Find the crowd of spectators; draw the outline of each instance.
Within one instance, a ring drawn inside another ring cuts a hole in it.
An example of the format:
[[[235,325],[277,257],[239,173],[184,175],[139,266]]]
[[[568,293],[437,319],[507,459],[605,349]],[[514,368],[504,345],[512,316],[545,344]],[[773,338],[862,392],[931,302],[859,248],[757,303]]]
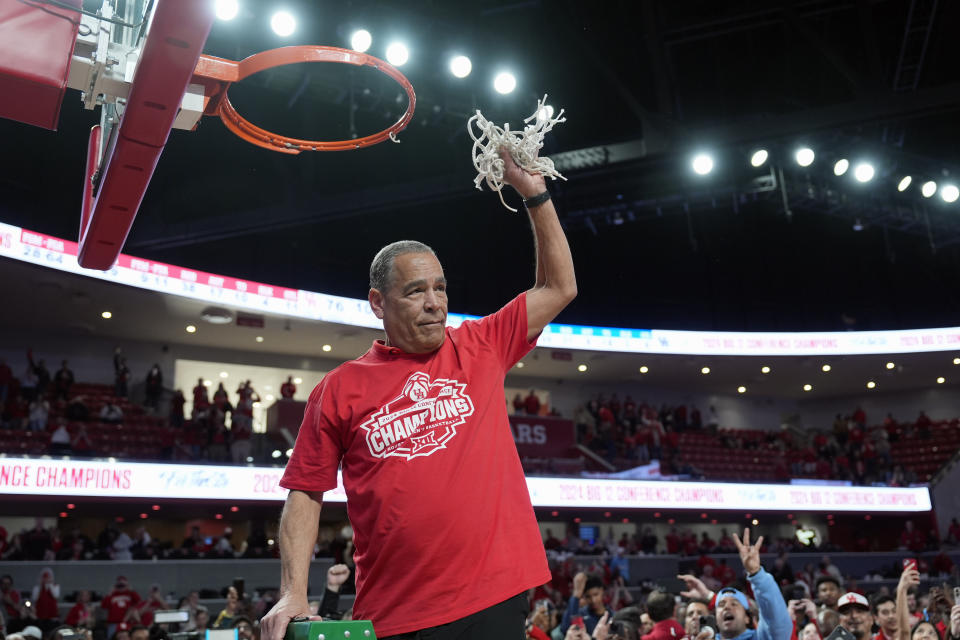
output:
[[[677,474],[698,479],[711,476],[697,464],[697,447],[763,453],[764,465],[772,471],[771,481],[800,477],[847,481],[860,485],[908,486],[918,481],[917,473],[908,466],[897,464],[891,450],[897,443],[922,442],[931,439],[933,422],[922,410],[914,421],[898,422],[889,412],[881,424],[869,427],[864,409],[857,407],[849,415],[838,414],[830,428],[816,429],[784,429],[773,431],[720,430],[714,406],[708,407],[705,418],[695,405],[655,406],[635,401],[628,395],[621,400],[616,393],[610,395],[600,394],[576,409],[572,417],[575,424],[577,441],[617,467],[625,468],[659,460],[663,474]],[[688,433],[708,434],[711,438],[692,445],[684,443],[681,436]]]

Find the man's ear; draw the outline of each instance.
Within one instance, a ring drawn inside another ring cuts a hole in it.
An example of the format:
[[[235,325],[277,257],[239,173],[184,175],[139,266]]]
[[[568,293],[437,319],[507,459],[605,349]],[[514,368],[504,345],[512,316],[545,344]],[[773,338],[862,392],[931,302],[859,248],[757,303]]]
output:
[[[377,318],[382,320],[384,317],[384,298],[381,292],[377,289],[371,288],[368,293],[368,300],[372,310]]]

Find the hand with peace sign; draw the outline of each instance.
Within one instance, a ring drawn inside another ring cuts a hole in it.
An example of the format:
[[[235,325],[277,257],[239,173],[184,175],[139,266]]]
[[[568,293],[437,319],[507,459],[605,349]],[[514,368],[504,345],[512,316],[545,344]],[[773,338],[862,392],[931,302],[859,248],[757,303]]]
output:
[[[747,575],[753,575],[761,568],[760,555],[760,549],[763,542],[763,536],[758,537],[755,543],[751,545],[750,540],[750,528],[745,528],[742,541],[736,532],[732,536],[739,553],[742,563]]]

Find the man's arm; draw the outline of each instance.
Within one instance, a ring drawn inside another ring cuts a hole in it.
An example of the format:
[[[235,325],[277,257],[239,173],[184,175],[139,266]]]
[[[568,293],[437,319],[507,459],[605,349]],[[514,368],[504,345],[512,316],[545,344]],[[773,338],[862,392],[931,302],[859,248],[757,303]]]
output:
[[[526,299],[528,326],[527,340],[535,338],[578,294],[572,257],[569,246],[552,201],[552,199],[529,209],[534,236],[537,267],[534,287],[527,292]],[[521,169],[515,164],[508,152],[501,150],[499,155],[504,162],[504,182],[513,186],[525,200],[546,191],[545,181],[542,175],[532,175]]]
[[[279,536],[281,560],[281,574],[280,597],[274,606],[261,621],[262,640],[281,640],[285,633],[287,625],[292,618],[300,616],[311,617],[307,595],[309,569],[318,532],[318,522],[322,504],[322,493],[310,493],[291,489],[287,498],[281,517]]]
[[[750,530],[745,528],[742,542],[735,532],[733,538],[749,581],[753,589],[759,609],[759,619],[757,625],[757,640],[789,640],[793,632],[793,623],[776,582],[762,567],[760,560],[760,550],[764,536],[759,537],[754,544],[750,544]]]

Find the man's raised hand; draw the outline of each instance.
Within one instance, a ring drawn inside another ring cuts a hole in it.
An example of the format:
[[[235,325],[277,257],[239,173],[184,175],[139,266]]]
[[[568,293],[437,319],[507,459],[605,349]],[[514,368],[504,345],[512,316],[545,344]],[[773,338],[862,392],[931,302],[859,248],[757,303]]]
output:
[[[350,574],[349,568],[344,564],[335,564],[328,569],[327,574],[327,588],[335,592],[339,592],[340,587],[346,582]]]
[[[683,597],[691,599],[699,599],[708,601],[712,598],[712,593],[699,578],[690,574],[680,574],[676,576],[685,582],[687,589],[679,594]]]
[[[546,190],[545,181],[544,177],[539,174],[531,174],[519,167],[514,161],[509,152],[502,148],[497,151],[504,164],[503,177],[503,182],[512,186],[525,199],[541,193]]]
[[[742,541],[736,532],[732,536],[739,553],[743,567],[748,575],[753,575],[761,568],[760,555],[760,550],[763,540],[763,536],[758,537],[755,543],[751,545],[750,540],[750,528],[745,528]]]
[[[583,595],[587,579],[586,573],[581,571],[576,574],[573,579],[573,595],[580,599]]]

